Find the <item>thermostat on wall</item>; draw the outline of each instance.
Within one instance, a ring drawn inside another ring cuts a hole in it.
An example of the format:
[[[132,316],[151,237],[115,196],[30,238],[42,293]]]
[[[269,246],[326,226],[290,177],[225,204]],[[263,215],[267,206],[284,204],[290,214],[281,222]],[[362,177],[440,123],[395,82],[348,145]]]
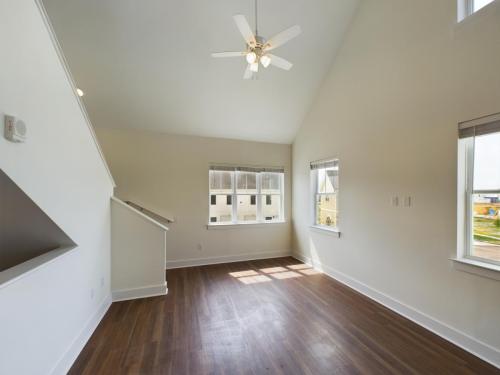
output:
[[[14,116],[5,115],[5,138],[11,142],[20,143],[26,140],[27,133],[27,129],[25,123]]]

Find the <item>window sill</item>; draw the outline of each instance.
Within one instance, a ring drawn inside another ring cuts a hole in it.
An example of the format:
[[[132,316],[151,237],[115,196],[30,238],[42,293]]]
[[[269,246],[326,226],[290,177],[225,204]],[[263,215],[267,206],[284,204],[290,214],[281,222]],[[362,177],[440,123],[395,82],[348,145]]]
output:
[[[284,224],[287,222],[285,221],[274,221],[270,222],[258,222],[242,223],[214,224],[208,224],[207,226],[207,230],[231,229],[254,228],[266,227],[276,225]]]
[[[310,228],[313,231],[324,234],[331,235],[335,237],[340,238],[341,233],[338,228],[331,228],[315,225],[310,226]]]
[[[469,273],[488,278],[500,281],[500,265],[497,265],[479,261],[477,260],[466,258],[450,258],[454,263],[454,268],[457,270]]]

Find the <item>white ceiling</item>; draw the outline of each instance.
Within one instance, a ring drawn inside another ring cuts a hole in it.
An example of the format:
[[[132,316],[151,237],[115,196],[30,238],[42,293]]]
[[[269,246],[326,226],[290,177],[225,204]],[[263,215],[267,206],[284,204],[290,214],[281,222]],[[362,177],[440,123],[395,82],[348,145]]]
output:
[[[84,102],[95,127],[128,128],[205,136],[283,143],[291,143],[307,112],[328,70],[359,0],[259,0],[259,33],[267,38],[295,24],[299,24],[304,32],[299,37],[273,52],[293,62],[295,66],[288,72],[272,67],[260,73],[257,81],[242,80],[245,65],[244,58],[212,59],[210,52],[244,50],[245,44],[232,19],[233,14],[244,13],[253,26],[254,21],[252,0],[43,0],[78,86],[85,91]]]

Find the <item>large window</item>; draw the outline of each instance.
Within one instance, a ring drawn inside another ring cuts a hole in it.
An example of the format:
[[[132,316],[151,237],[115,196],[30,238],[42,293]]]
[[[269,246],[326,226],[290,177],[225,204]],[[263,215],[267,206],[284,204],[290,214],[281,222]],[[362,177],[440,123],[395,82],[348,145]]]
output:
[[[338,160],[327,160],[329,161],[315,162],[311,163],[311,172],[313,189],[314,195],[313,200],[314,210],[314,225],[325,228],[334,229],[338,229],[338,202],[339,180],[339,164]]]
[[[459,202],[459,212],[464,215],[463,245],[462,256],[476,260],[500,264],[500,115],[495,115],[483,119],[461,124],[459,132],[460,137],[459,146],[459,199],[463,199],[463,208],[461,211]]]
[[[209,221],[211,225],[279,222],[284,220],[283,209],[284,171],[280,168],[221,167],[220,167],[210,167],[209,176],[210,185],[209,200]]]

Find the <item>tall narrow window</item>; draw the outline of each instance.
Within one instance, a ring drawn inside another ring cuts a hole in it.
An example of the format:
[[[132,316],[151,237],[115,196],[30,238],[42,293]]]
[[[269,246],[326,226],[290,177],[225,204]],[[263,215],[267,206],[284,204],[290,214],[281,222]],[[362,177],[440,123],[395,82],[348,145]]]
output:
[[[465,209],[458,211],[463,213],[464,227],[464,247],[463,256],[491,263],[500,264],[500,114],[461,124],[459,132],[459,151],[463,155],[458,157],[461,162],[459,166],[459,186],[461,180],[463,185],[459,187],[459,198],[463,196]]]
[[[311,172],[313,184],[314,198],[313,196],[314,225],[316,226],[334,229],[338,229],[338,202],[339,180],[339,163],[337,159],[311,163]]]
[[[209,171],[210,189],[210,201],[209,224],[238,224],[282,221],[284,217],[283,212],[284,169],[280,168],[231,167],[222,167],[212,166]]]

